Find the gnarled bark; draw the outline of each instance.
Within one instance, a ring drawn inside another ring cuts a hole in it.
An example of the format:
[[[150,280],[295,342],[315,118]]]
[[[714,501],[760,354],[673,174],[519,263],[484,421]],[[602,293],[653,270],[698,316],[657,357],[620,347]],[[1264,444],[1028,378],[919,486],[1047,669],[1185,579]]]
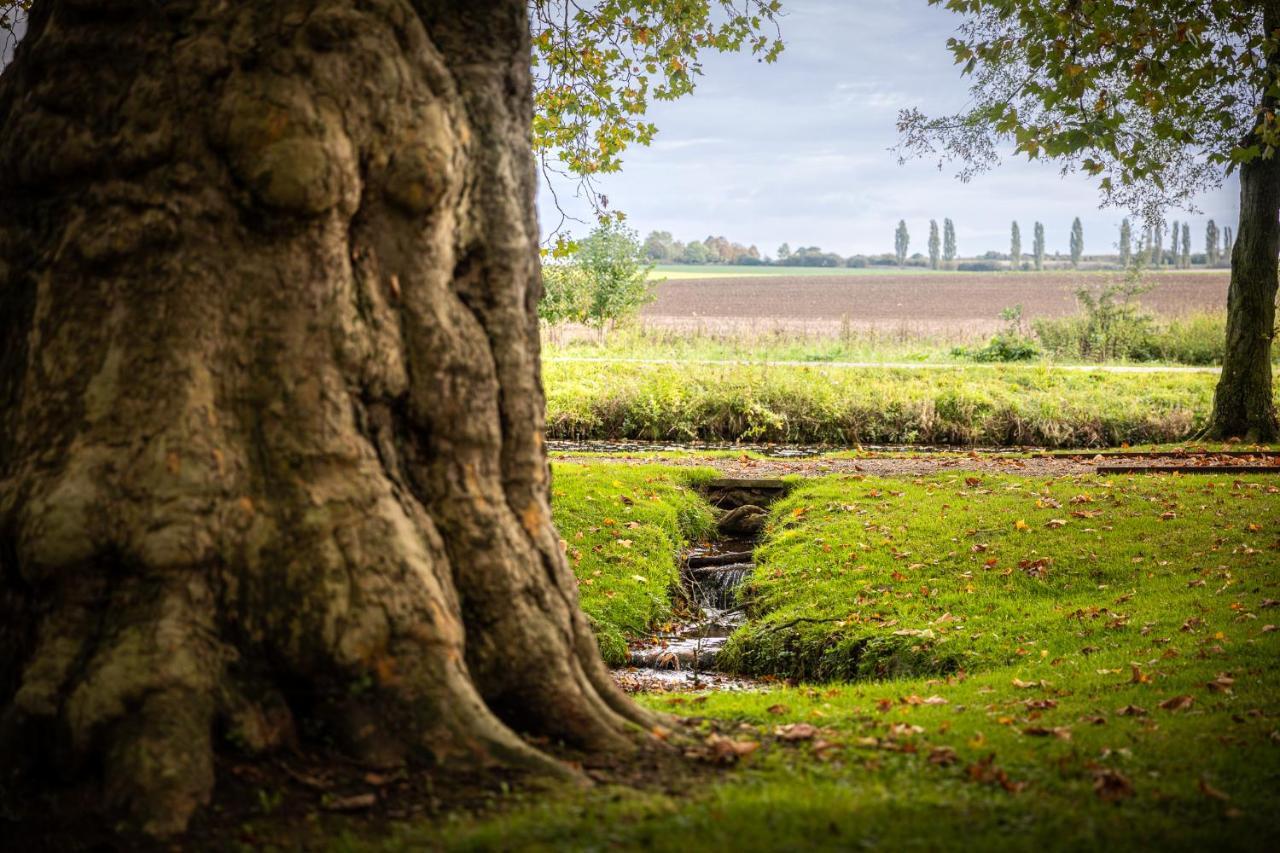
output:
[[[618,692],[602,665],[549,516],[535,304],[539,294],[527,29],[523,0],[300,0],[289,2],[54,0],[36,5],[16,61],[0,78],[0,583],[0,755],[16,757],[24,740],[54,747],[63,775],[80,781],[99,771],[104,796],[154,834],[178,831],[212,792],[215,725],[242,748],[265,751],[293,738],[298,713],[320,715],[361,759],[382,763],[416,760],[569,771],[516,736],[532,732],[590,750],[629,750],[633,725],[655,722]]]
[[[1272,389],[1271,349],[1276,332],[1275,321],[1280,249],[1280,153],[1276,152],[1240,166],[1241,197],[1239,230],[1232,253],[1225,352],[1222,372],[1215,393],[1213,412],[1207,434],[1217,438],[1239,437],[1255,441],[1271,441],[1280,436]],[[1280,28],[1280,2],[1269,0],[1264,7],[1264,31],[1269,34]],[[1280,100],[1268,94],[1263,99],[1263,109],[1274,111],[1280,104]],[[1280,56],[1272,55],[1268,61],[1280,68]],[[1244,141],[1246,148],[1257,141],[1252,135]]]

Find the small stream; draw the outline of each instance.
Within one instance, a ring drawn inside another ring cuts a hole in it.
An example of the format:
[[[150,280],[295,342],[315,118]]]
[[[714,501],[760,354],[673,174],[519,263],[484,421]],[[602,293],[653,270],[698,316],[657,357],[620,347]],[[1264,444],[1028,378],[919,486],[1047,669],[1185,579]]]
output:
[[[649,690],[746,689],[755,686],[753,682],[717,672],[717,658],[732,633],[746,621],[745,603],[741,594],[755,568],[753,553],[764,518],[764,507],[783,493],[783,483],[765,484],[760,481],[719,481],[708,497],[722,512],[719,538],[690,547],[683,554],[681,577],[688,614],[667,633],[652,635],[632,648],[628,667],[614,673],[626,689]]]

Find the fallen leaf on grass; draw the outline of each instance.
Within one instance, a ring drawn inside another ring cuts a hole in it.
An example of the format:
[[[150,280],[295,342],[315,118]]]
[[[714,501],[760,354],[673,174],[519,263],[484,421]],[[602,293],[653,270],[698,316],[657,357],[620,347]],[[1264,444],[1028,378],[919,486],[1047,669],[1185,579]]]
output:
[[[1064,740],[1071,740],[1071,730],[1067,727],[1048,727],[1034,726],[1023,729],[1022,733],[1027,736],[1040,737],[1047,737],[1052,736]]]
[[[1094,792],[1105,801],[1115,801],[1133,796],[1134,791],[1131,781],[1119,771],[1108,768],[1101,768],[1094,771]]]
[[[807,723],[795,723],[775,727],[774,734],[780,739],[786,741],[792,741],[809,740],[814,738],[818,731],[816,727]]]
[[[1146,716],[1149,712],[1142,707],[1131,704],[1116,710],[1116,714],[1120,716]]]
[[[1049,529],[1058,529],[1064,526],[1068,523],[1066,519],[1059,519],[1055,518],[1049,520],[1045,523],[1045,527]]]
[[[1025,789],[1029,783],[1025,782],[1017,782],[1010,780],[1005,770],[994,764],[995,753],[991,753],[974,764],[969,765],[967,772],[970,779],[976,782],[987,784],[996,784],[1011,793],[1018,793]]]
[[[1198,789],[1206,797],[1222,801],[1230,801],[1230,795],[1212,786],[1202,777],[1198,782]]]
[[[707,737],[705,742],[708,749],[705,758],[716,763],[727,764],[735,763],[739,758],[749,755],[757,750],[761,744],[754,741],[738,741],[728,737],[712,734]]]
[[[958,760],[958,756],[954,748],[947,746],[939,746],[933,748],[928,757],[929,764],[946,767],[955,764]]]
[[[789,707],[783,704],[776,704],[769,707],[766,711],[770,714],[777,715],[783,715],[789,713]]]
[[[1192,707],[1194,703],[1194,698],[1188,695],[1179,695],[1159,703],[1158,707],[1165,710],[1172,711],[1179,711],[1188,709]]]
[[[1046,710],[1056,708],[1058,704],[1057,700],[1049,699],[1026,699],[1023,704],[1030,710]]]
[[[1217,677],[1212,681],[1208,682],[1206,686],[1210,691],[1228,694],[1232,692],[1232,686],[1236,680],[1227,673],[1219,673]]]
[[[330,798],[326,797],[322,798],[321,807],[327,811],[342,812],[357,811],[370,808],[376,804],[377,796],[373,793],[367,793],[350,796]]]

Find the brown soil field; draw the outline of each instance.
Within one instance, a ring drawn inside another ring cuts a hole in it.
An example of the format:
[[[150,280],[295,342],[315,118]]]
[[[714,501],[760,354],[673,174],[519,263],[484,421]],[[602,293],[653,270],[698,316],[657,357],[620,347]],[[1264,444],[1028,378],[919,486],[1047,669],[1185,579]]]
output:
[[[999,314],[1004,308],[1021,303],[1025,320],[1074,314],[1079,310],[1075,292],[1082,283],[1097,288],[1119,277],[1102,273],[1030,272],[1026,273],[969,273],[926,275],[785,276],[691,279],[660,282],[656,287],[657,300],[643,310],[646,324],[684,328],[772,327],[815,330],[845,322],[855,327],[910,327],[919,331],[987,331],[1000,325]],[[1224,272],[1164,272],[1148,276],[1156,287],[1139,298],[1144,309],[1165,316],[1225,309],[1229,274]]]

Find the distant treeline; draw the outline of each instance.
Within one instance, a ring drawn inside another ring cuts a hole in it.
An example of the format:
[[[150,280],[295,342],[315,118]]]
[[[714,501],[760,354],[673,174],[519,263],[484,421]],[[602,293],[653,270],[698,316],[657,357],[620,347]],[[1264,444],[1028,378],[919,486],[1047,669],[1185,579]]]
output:
[[[1034,223],[1031,252],[1023,253],[1019,223],[1012,222],[1009,252],[990,250],[967,260],[958,260],[954,224],[946,218],[940,230],[937,220],[931,220],[927,255],[920,252],[909,253],[911,239],[906,223],[901,219],[894,230],[894,251],[877,254],[858,254],[846,257],[808,245],[793,250],[786,242],[779,246],[773,258],[762,254],[756,245],[744,245],[720,236],[709,236],[704,240],[678,241],[667,231],[651,231],[641,248],[645,258],[654,263],[671,264],[806,267],[912,267],[966,271],[980,271],[1044,269],[1048,261],[1068,263],[1075,269],[1087,260],[1126,268],[1136,264],[1154,267],[1229,266],[1233,240],[1231,227],[1220,228],[1210,219],[1204,230],[1204,252],[1192,252],[1190,223],[1173,221],[1171,229],[1162,224],[1135,232],[1127,218],[1122,221],[1117,241],[1103,254],[1086,257],[1082,224],[1078,216],[1071,224],[1069,255],[1046,254],[1044,224]]]

